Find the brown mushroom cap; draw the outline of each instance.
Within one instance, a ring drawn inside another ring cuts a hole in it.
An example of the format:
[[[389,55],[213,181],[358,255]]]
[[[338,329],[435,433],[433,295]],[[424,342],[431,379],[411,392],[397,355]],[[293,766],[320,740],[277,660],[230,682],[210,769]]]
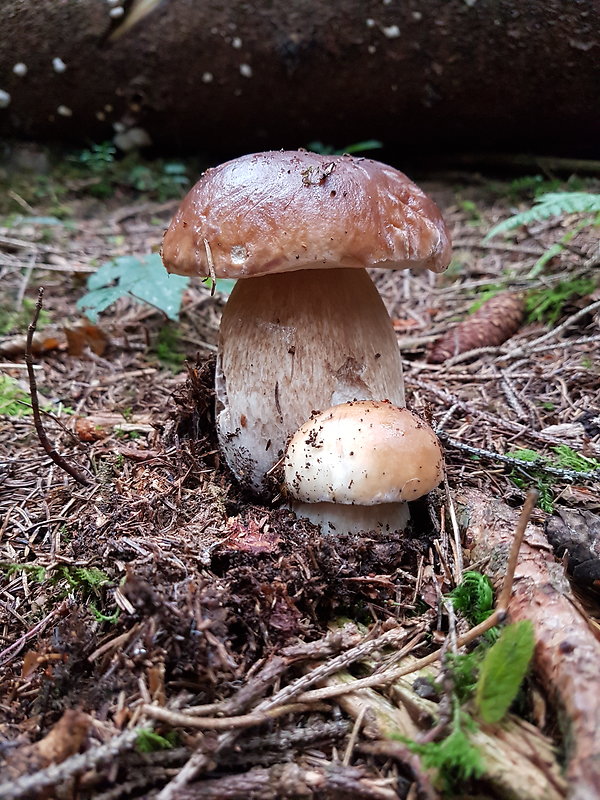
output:
[[[428,424],[407,409],[397,407],[387,402],[363,401],[337,405],[317,415],[304,424],[291,439],[284,462],[286,490],[290,496],[302,503],[332,503],[368,506],[414,500],[435,488],[443,479],[443,460],[439,441]]]
[[[179,274],[239,278],[305,269],[329,267],[375,267],[443,271],[450,261],[450,238],[437,206],[400,171],[376,161],[349,156],[326,156],[304,151],[273,151],[243,156],[207,171],[184,199],[164,237],[162,255],[167,271]]]

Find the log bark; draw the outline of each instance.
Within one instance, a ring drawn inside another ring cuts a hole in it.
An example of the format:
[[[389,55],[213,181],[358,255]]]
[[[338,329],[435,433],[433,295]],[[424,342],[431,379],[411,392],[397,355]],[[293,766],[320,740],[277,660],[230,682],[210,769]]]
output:
[[[568,758],[567,775],[570,800],[589,800],[600,795],[600,694],[598,690],[598,666],[600,662],[600,643],[575,601],[562,566],[555,561],[551,548],[541,528],[531,523],[527,529],[516,572],[513,595],[509,604],[510,620],[529,619],[533,622],[536,640],[534,668],[543,686],[549,691],[559,710],[566,752]],[[457,499],[465,508],[465,514],[468,518],[467,535],[473,561],[488,563],[483,569],[497,585],[505,573],[507,553],[515,530],[517,513],[501,501],[474,490],[468,490],[460,493]]]
[[[315,0],[228,0],[122,0],[123,16],[104,0],[3,0],[0,10],[0,135],[75,141],[106,140],[122,129],[140,128],[162,149],[225,152],[300,146],[316,138],[340,146],[376,136],[392,147],[426,150],[455,148],[533,150],[592,155],[600,137],[600,116],[595,102],[600,4],[556,0],[420,0],[340,0],[334,3]]]

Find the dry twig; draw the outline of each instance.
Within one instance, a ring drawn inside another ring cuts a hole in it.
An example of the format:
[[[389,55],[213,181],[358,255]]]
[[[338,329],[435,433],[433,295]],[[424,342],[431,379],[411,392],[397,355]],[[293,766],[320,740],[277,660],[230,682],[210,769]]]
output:
[[[27,366],[30,390],[32,412],[35,429],[42,447],[53,462],[82,485],[88,486],[91,482],[80,470],[67,462],[56,450],[49,441],[42,421],[37,390],[37,383],[33,367],[32,344],[40,312],[42,308],[44,289],[40,287],[33,318],[28,328],[28,332],[25,359]]]

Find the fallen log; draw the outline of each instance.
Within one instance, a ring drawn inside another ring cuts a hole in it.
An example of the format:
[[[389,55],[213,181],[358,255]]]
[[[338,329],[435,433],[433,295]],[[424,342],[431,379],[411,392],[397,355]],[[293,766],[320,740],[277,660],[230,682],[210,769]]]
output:
[[[81,142],[114,138],[126,148],[151,141],[162,148],[228,152],[307,145],[313,138],[341,146],[376,136],[392,148],[486,150],[497,148],[593,155],[600,135],[600,117],[591,99],[596,93],[600,4],[544,0],[485,2],[458,0],[422,0],[414,4],[375,0],[339,0],[335,2],[268,0],[203,0],[65,0],[41,3],[37,0],[3,0],[0,9],[0,136],[20,136]]]
[[[527,528],[516,571],[512,595],[508,608],[510,620],[530,619],[534,626],[536,642],[534,661],[535,673],[554,701],[558,710],[568,764],[566,771],[570,800],[589,800],[600,795],[600,694],[598,690],[598,666],[600,662],[600,642],[575,600],[561,564],[557,563],[541,527],[530,523]],[[467,542],[472,558],[497,586],[502,581],[517,514],[503,502],[475,490],[464,490],[456,498],[464,508]]]

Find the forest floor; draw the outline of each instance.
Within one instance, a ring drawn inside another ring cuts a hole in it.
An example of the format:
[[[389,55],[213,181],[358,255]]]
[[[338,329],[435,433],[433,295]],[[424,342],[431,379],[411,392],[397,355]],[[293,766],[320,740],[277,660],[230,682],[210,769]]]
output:
[[[532,521],[540,532],[552,517],[561,532],[565,511],[587,515],[588,528],[598,524],[600,440],[600,304],[598,230],[580,214],[557,216],[484,242],[484,235],[500,220],[531,206],[535,191],[598,190],[598,181],[538,176],[503,181],[465,173],[420,181],[438,203],[452,232],[455,259],[444,275],[372,272],[393,321],[403,355],[408,405],[436,426],[445,448],[447,484],[414,506],[412,529],[405,537],[326,537],[281,506],[258,503],[237,486],[219,458],[211,402],[218,323],[227,296],[193,280],[185,290],[179,321],[126,295],[90,322],[76,309],[89,277],[106,261],[155,254],[194,165],[129,163],[116,167],[110,153],[95,149],[67,169],[36,148],[21,148],[18,173],[4,167],[0,215],[0,693],[0,796],[4,797],[132,798],[137,797],[344,797],[348,798],[487,797],[536,797],[525,772],[506,782],[506,741],[494,772],[489,755],[500,734],[475,719],[485,764],[466,780],[456,757],[443,767],[406,743],[418,738],[424,743],[434,722],[449,731],[447,673],[419,693],[415,675],[352,693],[345,684],[426,655],[444,643],[448,630],[466,631],[471,621],[440,609],[473,556],[461,513],[465,492],[518,510],[530,485],[541,493]],[[525,319],[507,343],[438,364],[427,361],[433,342],[492,292],[517,292],[525,301]],[[565,797],[565,735],[553,693],[534,672],[512,717],[537,742],[533,768],[541,797]],[[45,294],[33,356],[45,430],[53,446],[86,477],[87,486],[75,482],[43,453],[32,419],[24,340],[41,286]],[[593,552],[567,564],[581,578],[575,588],[580,617],[597,634]],[[559,241],[554,256],[535,264]]]

